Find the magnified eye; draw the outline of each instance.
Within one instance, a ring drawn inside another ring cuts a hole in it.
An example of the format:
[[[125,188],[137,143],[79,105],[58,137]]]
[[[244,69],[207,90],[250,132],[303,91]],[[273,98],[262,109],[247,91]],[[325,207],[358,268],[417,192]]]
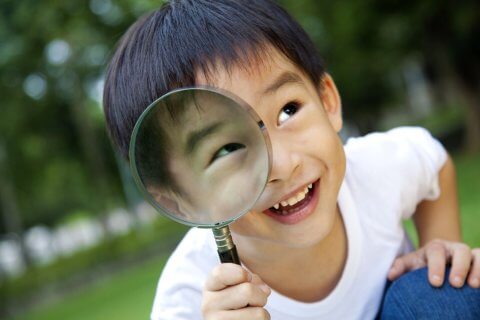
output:
[[[265,129],[265,125],[263,121],[260,121],[257,123],[260,129],[263,130]]]
[[[296,113],[298,112],[299,107],[299,103],[297,102],[290,102],[286,104],[281,110],[278,117],[278,124],[281,124],[287,120]]]
[[[245,148],[245,145],[238,143],[228,143],[220,148],[214,155],[210,163],[212,163],[220,158],[224,157],[224,156],[228,155],[233,152],[237,151],[237,150]]]

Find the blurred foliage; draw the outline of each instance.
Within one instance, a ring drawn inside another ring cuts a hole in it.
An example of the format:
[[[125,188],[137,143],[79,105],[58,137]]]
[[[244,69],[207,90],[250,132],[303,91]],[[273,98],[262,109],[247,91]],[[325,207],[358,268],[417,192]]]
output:
[[[108,0],[77,1],[35,0],[10,1],[3,0],[0,10],[0,89],[1,102],[0,133],[0,152],[3,159],[0,163],[0,179],[12,186],[13,191],[4,201],[14,202],[22,217],[24,228],[40,223],[52,225],[60,217],[78,209],[87,210],[92,214],[98,214],[113,206],[117,206],[123,202],[121,186],[117,171],[117,167],[105,133],[101,109],[95,95],[101,85],[102,73],[111,50],[122,34],[138,15],[158,5],[158,1],[118,1],[114,3]],[[6,231],[5,221],[0,221],[0,233]],[[10,207],[3,204],[0,211]]]
[[[124,203],[117,165],[105,133],[99,99],[103,71],[115,44],[133,21],[142,14],[159,6],[162,1],[144,0],[114,0],[65,1],[3,0],[0,9],[0,94],[1,98],[0,137],[0,221],[0,233],[21,231],[38,223],[53,225],[63,216],[81,210],[96,216]],[[404,64],[412,59],[418,61],[429,80],[437,104],[464,105],[466,109],[464,121],[470,150],[480,150],[480,42],[476,39],[480,33],[480,1],[467,0],[456,3],[449,1],[388,1],[372,0],[352,1],[280,0],[282,4],[301,22],[317,44],[339,86],[347,119],[356,122],[363,133],[377,129],[379,118],[386,108],[405,103],[405,85],[400,75]]]

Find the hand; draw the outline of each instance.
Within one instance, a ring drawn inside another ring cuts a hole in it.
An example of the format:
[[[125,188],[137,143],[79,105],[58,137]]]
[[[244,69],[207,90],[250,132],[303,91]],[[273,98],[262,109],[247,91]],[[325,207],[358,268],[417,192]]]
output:
[[[202,306],[202,312],[205,320],[223,319],[227,320],[240,319],[249,319],[262,320],[271,319],[268,313],[263,307],[267,304],[267,299],[272,290],[261,280],[259,276],[251,273],[239,265],[228,263],[223,263],[214,268],[207,280],[204,288]]]
[[[441,240],[436,239],[429,242],[421,248],[413,252],[397,258],[394,262],[388,274],[388,279],[392,281],[409,271],[428,266],[428,276],[430,284],[436,287],[440,286],[444,283],[445,270],[447,263],[451,262],[451,269],[449,279],[450,284],[454,287],[460,288],[464,285],[466,278],[468,284],[474,288],[480,288],[480,248],[472,249],[464,243]]]

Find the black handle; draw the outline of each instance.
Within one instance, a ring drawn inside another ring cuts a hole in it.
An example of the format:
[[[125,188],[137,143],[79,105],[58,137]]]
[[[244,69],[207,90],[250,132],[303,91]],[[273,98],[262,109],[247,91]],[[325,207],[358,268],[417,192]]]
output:
[[[240,265],[240,260],[237,251],[235,244],[231,249],[222,252],[218,251],[218,253],[221,263],[234,263]]]
[[[234,263],[240,265],[240,261],[235,244],[234,244],[228,225],[218,227],[212,229],[215,239],[217,247],[217,250],[221,263]]]

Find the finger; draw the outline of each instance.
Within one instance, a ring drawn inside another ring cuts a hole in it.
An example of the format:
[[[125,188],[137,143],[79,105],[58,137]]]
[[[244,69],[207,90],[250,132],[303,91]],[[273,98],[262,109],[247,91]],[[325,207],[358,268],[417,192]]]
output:
[[[388,273],[387,277],[390,281],[394,281],[395,280],[399,277],[406,272],[406,267],[405,262],[406,256],[403,256],[396,259],[395,260],[392,265]]]
[[[396,279],[406,272],[414,270],[422,267],[426,265],[424,254],[424,250],[421,249],[414,252],[407,254],[396,259],[392,265],[389,271],[388,275],[388,279],[392,281]]]
[[[265,309],[258,307],[248,307],[241,309],[228,311],[224,311],[216,313],[215,316],[209,318],[206,320],[215,320],[219,319],[224,320],[242,320],[246,319],[259,320],[270,320],[270,314]]]
[[[444,281],[445,271],[447,260],[447,253],[445,248],[445,244],[441,242],[430,242],[425,248],[425,252],[428,265],[428,275],[429,281],[432,286],[438,287],[442,286]]]
[[[224,289],[230,286],[236,285],[245,282],[249,282],[252,278],[252,274],[242,267],[236,264],[230,263],[224,263],[216,266],[212,271],[206,281],[205,286],[205,290],[210,291],[216,291]]]
[[[271,290],[269,286],[256,274],[252,274],[252,280],[250,281],[251,283],[256,285],[269,296],[271,294]]]
[[[480,288],[480,248],[476,248],[471,251],[472,257],[472,263],[468,279],[468,283],[471,287],[476,288]]]
[[[471,258],[472,260],[471,249],[467,245],[462,243],[454,244],[455,245],[451,248],[452,260],[452,264],[449,279],[451,285],[458,288],[462,287],[464,283],[471,265]]]
[[[244,308],[248,306],[251,307],[261,307],[265,306],[267,302],[268,294],[265,292],[258,286],[249,282],[246,282],[230,287],[220,291],[209,292],[209,301],[215,301],[215,305],[211,304],[210,309],[223,310],[232,310]]]

